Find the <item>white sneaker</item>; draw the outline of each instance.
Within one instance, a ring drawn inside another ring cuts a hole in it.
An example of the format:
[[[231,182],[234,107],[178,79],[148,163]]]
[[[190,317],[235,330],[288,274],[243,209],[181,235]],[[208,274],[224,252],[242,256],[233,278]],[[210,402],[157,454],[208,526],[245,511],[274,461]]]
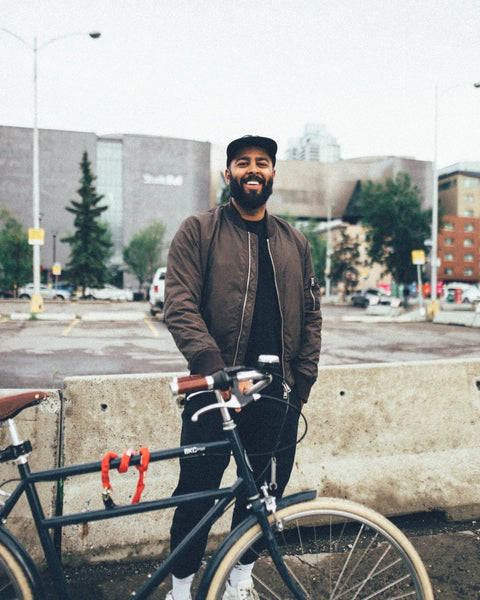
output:
[[[165,598],[165,600],[174,600],[173,593],[173,592],[171,589],[167,594]],[[190,600],[192,600],[191,594],[190,596]]]
[[[242,582],[240,582],[238,586],[234,588],[227,582],[226,590],[223,596],[223,600],[260,600],[259,596],[254,587],[252,577]]]

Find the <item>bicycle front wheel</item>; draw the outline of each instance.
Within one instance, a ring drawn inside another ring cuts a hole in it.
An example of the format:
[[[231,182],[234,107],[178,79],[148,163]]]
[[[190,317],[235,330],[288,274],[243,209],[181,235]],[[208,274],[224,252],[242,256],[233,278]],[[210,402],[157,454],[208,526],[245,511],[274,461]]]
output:
[[[359,504],[341,499],[319,498],[313,500],[290,505],[277,511],[277,517],[284,527],[279,531],[271,517],[272,526],[285,563],[290,574],[300,587],[306,600],[395,600],[407,598],[411,600],[433,600],[431,585],[424,566],[414,547],[400,530],[380,514]],[[214,574],[206,600],[220,600],[223,596],[230,572],[238,562],[251,562],[255,560],[253,575],[254,586],[261,600],[295,600],[295,596],[282,580],[267,551],[259,525],[254,525],[229,547]]]
[[[0,543],[0,598],[3,600],[34,600],[34,593],[28,577],[23,567],[12,552],[4,545]]]

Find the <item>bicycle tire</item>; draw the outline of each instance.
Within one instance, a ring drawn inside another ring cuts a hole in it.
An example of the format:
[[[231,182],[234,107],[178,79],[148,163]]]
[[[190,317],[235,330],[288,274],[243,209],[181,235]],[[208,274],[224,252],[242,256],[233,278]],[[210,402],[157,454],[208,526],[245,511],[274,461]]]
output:
[[[3,600],[35,600],[34,592],[29,576],[20,562],[15,556],[5,545],[0,542],[0,598]]]
[[[406,598],[413,600],[433,600],[432,588],[425,568],[418,554],[409,540],[394,524],[378,513],[355,502],[332,498],[318,498],[313,500],[295,503],[278,510],[276,516],[283,524],[283,531],[276,531],[275,535],[289,572],[301,587],[307,600],[394,600]],[[294,600],[294,596],[282,580],[262,542],[263,535],[257,523],[241,535],[227,548],[213,575],[206,598],[210,600],[219,600],[223,597],[227,581],[231,570],[247,551],[254,551],[257,557],[253,573],[254,585],[261,600]],[[270,520],[273,524],[275,520],[271,515]]]

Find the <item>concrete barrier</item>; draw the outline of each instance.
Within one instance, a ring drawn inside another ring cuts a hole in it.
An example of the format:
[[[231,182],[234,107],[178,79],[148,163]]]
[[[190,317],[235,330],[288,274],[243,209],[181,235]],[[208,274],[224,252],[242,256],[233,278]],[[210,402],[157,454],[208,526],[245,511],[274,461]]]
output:
[[[460,360],[338,366],[322,367],[305,412],[309,425],[308,437],[300,444],[287,492],[316,488],[320,495],[348,498],[364,503],[389,516],[440,509],[453,519],[480,518],[480,359]],[[173,374],[67,378],[64,383],[65,464],[100,460],[108,450],[120,454],[126,449],[147,445],[151,450],[178,445],[182,411],[170,396],[167,385]],[[64,529],[63,552],[71,557],[90,560],[116,559],[160,554],[167,548],[171,513],[163,510],[159,515],[148,515]],[[65,481],[63,509],[65,513],[102,506],[100,475]],[[177,466],[175,462],[151,465],[146,477],[145,500],[172,494],[177,478]],[[111,473],[116,502],[128,503],[135,492],[137,472],[134,468],[130,474]],[[226,517],[213,532],[227,531],[229,523]],[[234,478],[231,468],[225,477]]]

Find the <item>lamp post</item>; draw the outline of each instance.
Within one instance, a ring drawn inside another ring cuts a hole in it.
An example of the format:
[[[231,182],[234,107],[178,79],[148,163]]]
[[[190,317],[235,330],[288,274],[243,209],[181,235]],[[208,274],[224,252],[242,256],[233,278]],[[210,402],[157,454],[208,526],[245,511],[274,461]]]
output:
[[[85,33],[74,33],[58,36],[38,45],[36,36],[32,45],[16,34],[5,28],[0,28],[0,30],[14,37],[30,49],[33,53],[33,92],[34,104],[33,129],[33,229],[30,233],[29,238],[29,243],[33,245],[33,275],[34,293],[31,300],[31,312],[42,312],[42,298],[40,294],[40,247],[43,243],[44,234],[40,227],[40,193],[39,170],[39,146],[38,113],[37,55],[40,50],[53,43],[59,40],[79,35],[88,35]],[[97,39],[101,36],[101,32],[91,32],[87,34],[93,39]]]
[[[326,300],[329,301],[331,294],[331,257],[332,253],[331,242],[331,205],[332,204],[328,203],[327,208],[327,235],[326,258],[326,263],[325,276],[326,288],[325,292]]]
[[[432,230],[431,235],[432,239],[431,248],[431,300],[434,301],[437,299],[437,286],[438,262],[438,168],[437,164],[438,160],[438,125],[439,97],[440,99],[438,84],[435,88],[435,105],[434,128],[434,151],[432,168],[433,172],[432,210]],[[452,89],[460,86],[461,84],[447,88],[444,93]],[[473,83],[474,88],[480,88],[480,82]]]

